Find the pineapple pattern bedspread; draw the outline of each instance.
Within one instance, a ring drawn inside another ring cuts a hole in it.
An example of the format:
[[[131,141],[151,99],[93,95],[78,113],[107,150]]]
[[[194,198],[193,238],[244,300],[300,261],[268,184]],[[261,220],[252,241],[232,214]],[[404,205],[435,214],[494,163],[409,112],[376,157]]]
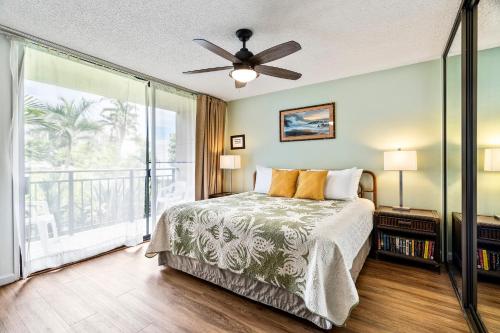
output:
[[[331,200],[319,201],[273,197],[255,192],[248,192],[230,196],[176,205],[166,210],[160,219],[145,256],[151,257],[162,251],[170,251],[174,254],[184,256],[282,288],[301,297],[309,310],[328,319],[337,325],[343,325],[352,308],[358,303],[357,291],[348,271],[356,254],[344,256],[341,248],[344,242],[347,252],[357,250],[350,243],[359,243],[359,249],[371,232],[371,213],[366,215],[370,217],[369,223],[353,223],[354,233],[362,232],[361,242],[349,242],[349,237],[336,237],[338,233],[342,233],[342,222],[339,229],[336,217],[343,215],[347,208],[352,208],[353,202]],[[342,290],[331,291],[326,289],[332,281]],[[327,298],[339,296],[345,299],[336,301]],[[335,308],[330,310],[332,304]]]

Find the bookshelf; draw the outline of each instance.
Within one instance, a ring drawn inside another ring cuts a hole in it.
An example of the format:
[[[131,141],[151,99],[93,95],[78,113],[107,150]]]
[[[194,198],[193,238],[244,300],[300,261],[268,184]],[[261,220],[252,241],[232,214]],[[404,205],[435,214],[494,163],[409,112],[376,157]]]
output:
[[[386,258],[392,258],[420,265],[425,265],[439,271],[441,254],[440,249],[440,219],[438,214],[435,210],[412,209],[408,211],[398,211],[386,206],[381,206],[374,212],[374,228],[373,247],[375,255],[377,259]]]
[[[500,282],[500,220],[496,219],[492,216],[482,215],[477,215],[477,247],[478,251],[477,256],[477,261],[478,265],[477,270],[478,277],[482,277],[495,280]],[[453,212],[452,215],[453,254],[453,259],[458,267],[461,267],[461,232],[462,214]],[[485,257],[489,264],[485,265]]]

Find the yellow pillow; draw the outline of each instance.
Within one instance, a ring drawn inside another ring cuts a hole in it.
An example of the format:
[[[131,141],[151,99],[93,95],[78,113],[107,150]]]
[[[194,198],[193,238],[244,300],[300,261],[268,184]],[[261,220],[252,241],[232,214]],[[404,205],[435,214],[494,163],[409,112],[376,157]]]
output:
[[[328,171],[300,171],[298,181],[298,185],[297,190],[294,197],[302,199],[324,200],[324,189],[327,177]]]
[[[285,197],[292,198],[296,190],[296,185],[299,172],[298,170],[284,170],[272,169],[272,178],[271,185],[269,190],[268,195],[272,196],[281,197]]]

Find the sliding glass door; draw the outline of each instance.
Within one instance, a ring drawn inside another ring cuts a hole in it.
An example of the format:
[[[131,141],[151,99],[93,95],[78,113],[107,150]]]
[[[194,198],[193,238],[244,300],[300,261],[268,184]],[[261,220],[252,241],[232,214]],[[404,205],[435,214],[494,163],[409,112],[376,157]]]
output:
[[[152,129],[152,137],[154,141],[152,154],[154,167],[153,174],[154,181],[152,195],[153,202],[152,209],[152,223],[157,221],[165,209],[172,205],[185,202],[194,201],[194,187],[195,171],[194,167],[195,151],[195,132],[196,100],[192,94],[181,94],[159,84],[152,84],[154,100],[152,118],[155,125]]]
[[[146,230],[145,198],[146,174],[146,136],[148,107],[146,103],[147,83],[133,79],[44,50],[28,47],[25,49],[24,72],[24,116],[25,232],[28,268],[32,272],[69,263],[124,245],[133,245],[141,242]]]
[[[20,149],[20,164],[17,177],[22,184],[16,205],[21,208],[25,228],[24,275],[83,259],[123,245],[135,245],[147,239],[164,210],[172,205],[194,200],[194,161],[196,100],[193,94],[156,83],[144,81],[37,46],[25,46],[20,93],[23,106],[17,132]]]

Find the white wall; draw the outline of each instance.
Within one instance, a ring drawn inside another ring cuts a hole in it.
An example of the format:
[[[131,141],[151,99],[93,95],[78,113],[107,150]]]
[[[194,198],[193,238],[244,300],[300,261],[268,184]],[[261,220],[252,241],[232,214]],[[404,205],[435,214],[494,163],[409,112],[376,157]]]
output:
[[[14,270],[13,239],[12,196],[12,184],[10,171],[9,143],[11,116],[11,78],[9,61],[10,43],[3,35],[0,35],[0,285],[14,281],[18,277]]]

